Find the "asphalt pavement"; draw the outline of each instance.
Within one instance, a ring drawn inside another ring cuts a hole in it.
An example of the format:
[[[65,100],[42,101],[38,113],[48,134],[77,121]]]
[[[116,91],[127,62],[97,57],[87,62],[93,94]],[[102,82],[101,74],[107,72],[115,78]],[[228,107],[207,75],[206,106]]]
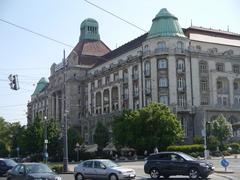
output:
[[[221,166],[221,158],[214,158],[207,161],[211,161],[214,164],[216,172],[213,174],[209,176],[208,180],[239,180],[240,178],[240,157],[238,158],[234,158],[233,156],[231,157],[226,157],[226,158],[229,162],[229,166],[226,172],[225,173],[225,169]],[[129,162],[131,161],[128,161],[124,162],[118,162],[118,164],[122,165],[122,166],[131,168],[135,170],[137,175],[136,180],[147,180],[151,179],[149,175],[145,174],[143,169],[144,161],[135,161]],[[64,179],[62,180],[74,180],[74,178],[73,174],[63,174],[59,175]],[[186,176],[173,176],[169,178],[172,180],[181,180],[190,179]],[[73,171],[74,167],[77,164],[69,164],[69,171]],[[6,180],[6,178],[2,177],[0,177],[0,180]]]

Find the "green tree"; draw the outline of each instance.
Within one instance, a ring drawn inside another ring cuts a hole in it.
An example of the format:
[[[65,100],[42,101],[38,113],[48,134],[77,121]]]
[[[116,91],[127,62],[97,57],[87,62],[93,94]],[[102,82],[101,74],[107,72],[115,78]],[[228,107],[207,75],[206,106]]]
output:
[[[60,137],[61,130],[60,129],[58,124],[55,119],[50,119],[47,123],[47,132],[48,146],[48,150],[49,158],[51,158],[51,160],[61,160],[62,158],[62,143]],[[61,159],[57,159],[60,157],[61,157]]]
[[[154,147],[158,147],[161,149],[165,149],[167,146],[172,145],[183,138],[183,132],[181,126],[180,121],[177,120],[175,115],[171,112],[167,106],[157,103],[152,103],[147,106],[141,109],[135,110],[130,110],[126,111],[119,117],[114,120],[113,125],[113,130],[114,142],[119,146],[127,146],[132,147],[142,152],[146,149],[152,151]]]
[[[100,122],[98,122],[96,126],[95,132],[93,137],[94,143],[98,144],[98,148],[101,152],[102,150],[105,146],[106,146],[110,139],[108,128],[105,126]]]
[[[69,159],[72,160],[76,159],[76,153],[75,149],[76,147],[76,143],[82,144],[83,142],[83,140],[81,136],[79,131],[76,129],[72,127],[71,126],[68,130],[68,151]]]
[[[27,127],[23,133],[23,136],[22,136],[20,149],[23,153],[23,155],[32,155],[37,156],[39,157],[35,160],[40,160],[40,158],[41,158],[44,146],[44,132],[43,123],[39,117],[36,117],[33,123],[27,126]]]
[[[219,141],[221,145],[223,145],[223,141],[227,140],[228,138],[232,136],[232,132],[233,132],[231,123],[228,122],[225,117],[221,114],[222,115],[219,115],[216,119],[212,121],[211,126],[211,134],[216,137],[218,141]]]
[[[4,118],[0,117],[0,157],[5,157],[9,155],[11,150],[11,139],[9,135],[9,123],[6,122]]]

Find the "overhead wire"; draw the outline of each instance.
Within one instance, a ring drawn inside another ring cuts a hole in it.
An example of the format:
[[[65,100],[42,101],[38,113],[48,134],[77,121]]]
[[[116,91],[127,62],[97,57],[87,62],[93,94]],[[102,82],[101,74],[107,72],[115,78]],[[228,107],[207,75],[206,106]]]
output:
[[[68,44],[55,39],[40,33],[34,31],[24,27],[11,22],[3,19],[1,18],[0,17],[0,21],[12,26],[17,27],[15,28],[21,29],[25,31],[29,32],[35,35],[39,36],[48,40],[50,40],[62,45],[72,48],[73,48],[73,46]]]
[[[124,22],[142,31],[146,33],[147,31],[133,23],[124,19],[117,15],[99,6],[87,0],[84,0],[84,1],[93,6],[94,6],[99,9],[117,18],[118,19],[119,19]]]

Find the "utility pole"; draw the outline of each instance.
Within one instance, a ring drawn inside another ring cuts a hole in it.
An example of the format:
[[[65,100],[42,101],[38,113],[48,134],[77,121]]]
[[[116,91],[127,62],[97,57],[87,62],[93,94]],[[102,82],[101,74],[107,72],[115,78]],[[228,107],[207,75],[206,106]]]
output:
[[[204,122],[203,126],[204,130],[203,129],[204,139],[204,158],[206,161],[207,157],[207,138],[206,127],[206,123],[205,110],[202,112],[204,113],[203,116],[203,124]]]
[[[68,127],[67,119],[66,102],[66,64],[65,53],[65,49],[63,52],[63,66],[64,70],[63,68],[64,74],[64,87],[63,92],[64,90],[63,94],[64,98],[63,96],[63,110],[64,108],[63,113],[64,111],[63,119],[64,117],[63,122],[63,141],[64,145],[63,162],[63,168],[64,172],[67,172],[68,170],[68,137],[67,132],[68,128],[67,125]]]
[[[46,164],[48,160],[47,143],[48,145],[47,132],[47,117],[45,114],[44,119],[44,160]]]

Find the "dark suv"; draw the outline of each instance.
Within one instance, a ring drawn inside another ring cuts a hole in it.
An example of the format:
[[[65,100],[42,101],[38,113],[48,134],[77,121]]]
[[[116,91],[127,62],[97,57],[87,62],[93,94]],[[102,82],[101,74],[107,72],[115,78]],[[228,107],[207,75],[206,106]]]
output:
[[[214,169],[213,164],[205,161],[201,161],[194,158],[184,153],[180,152],[161,152],[159,153],[150,155],[145,162],[144,169],[144,170],[146,174],[150,174],[151,178],[156,179],[157,179],[161,176],[165,177],[163,178],[168,178],[169,176],[176,175],[188,175],[191,179],[195,178],[196,179],[199,177],[205,178],[209,176],[210,174],[214,172]]]
[[[0,158],[0,177],[5,175],[9,169],[11,169],[18,164],[14,161],[10,159],[6,159]]]

